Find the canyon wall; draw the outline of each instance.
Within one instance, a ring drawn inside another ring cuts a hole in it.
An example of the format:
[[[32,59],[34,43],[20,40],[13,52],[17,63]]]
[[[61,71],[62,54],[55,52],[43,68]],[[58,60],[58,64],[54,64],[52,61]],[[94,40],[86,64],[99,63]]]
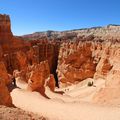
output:
[[[14,71],[18,71],[19,74],[20,72],[20,76],[24,81],[28,82],[28,88],[31,88],[32,91],[37,91],[37,89],[39,89],[34,86],[37,80],[37,83],[42,82],[41,87],[39,90],[40,93],[44,95],[44,84],[45,80],[49,77],[50,80],[46,83],[50,88],[50,89],[54,91],[55,85],[55,81],[54,77],[51,73],[55,74],[56,72],[57,63],[59,48],[60,45],[59,42],[44,40],[39,41],[35,40],[29,41],[21,39],[21,37],[14,37],[11,31],[11,26],[10,17],[7,15],[0,15],[0,104],[10,106],[12,106],[12,100],[9,91],[13,86],[12,82],[16,75]],[[49,72],[47,77],[44,76],[46,76],[46,72],[45,65],[42,65],[44,64],[39,62],[44,61],[45,61],[48,60],[48,62],[47,62],[49,67],[47,69]],[[31,79],[32,78],[34,83],[33,83],[31,87],[30,86],[29,82]],[[30,72],[29,69],[33,66],[34,70],[33,68]],[[42,69],[43,70],[41,74],[38,73],[41,72]],[[38,79],[33,78],[40,78],[38,82]],[[31,76],[31,77],[29,76],[30,74]],[[36,88],[34,89],[33,89],[34,87]],[[44,70],[45,68],[45,72]]]
[[[70,42],[64,43],[62,44],[60,49],[58,63],[57,71],[59,82],[60,87],[70,85],[76,83],[77,83],[87,78],[93,78],[94,75],[96,71],[96,67],[99,60],[95,60],[96,56],[93,55],[93,54],[95,50],[95,46],[96,48],[99,44],[100,43],[89,42],[73,41],[75,42]]]
[[[20,70],[25,68],[23,67],[29,64],[32,65],[32,64],[42,62],[40,61],[48,60],[50,67],[51,73],[55,73],[56,68],[57,64],[57,58],[60,44],[57,42],[50,42],[47,40],[43,40],[39,41],[35,40],[31,41],[24,40],[19,37],[14,37],[11,31],[11,26],[10,17],[7,15],[0,15],[0,49],[2,52],[1,58],[2,58],[5,64],[8,71],[8,72],[12,74],[13,70],[17,69]]]
[[[4,98],[4,101],[7,101],[6,103],[2,103],[3,101],[0,101],[0,104],[11,105],[11,98],[8,90],[6,86],[12,83],[10,75],[17,76],[13,74],[13,71],[18,70],[22,79],[28,83],[28,90],[41,92],[40,93],[45,96],[44,91],[45,93],[44,86],[45,84],[49,86],[53,92],[55,87],[55,83],[54,76],[56,79],[56,85],[59,85],[61,87],[65,87],[82,81],[88,78],[94,78],[95,80],[102,79],[106,80],[105,88],[101,89],[94,97],[94,101],[108,101],[108,98],[112,99],[111,94],[108,93],[110,89],[116,98],[115,93],[119,91],[119,53],[119,40],[120,26],[109,26],[102,28],[95,28],[73,31],[60,32],[56,32],[50,31],[46,33],[36,33],[37,37],[33,35],[32,40],[29,40],[29,36],[21,37],[14,37],[11,31],[11,26],[10,19],[8,15],[0,15],[0,74],[2,79],[1,82],[1,90],[6,92],[5,96],[0,91],[0,97]],[[102,36],[102,32],[108,33]],[[44,82],[49,78],[50,81]],[[105,95],[105,97],[100,98]]]
[[[108,74],[112,68],[114,63],[112,65],[111,62],[112,56],[110,59],[109,57],[112,52],[113,54],[113,47],[115,52],[116,51],[114,46],[119,46],[119,43],[114,43],[106,41],[102,42],[98,41],[94,41],[94,39],[91,41],[86,41],[80,40],[69,42],[64,43],[61,45],[58,59],[58,63],[57,72],[60,86],[63,87],[74,84],[86,79],[87,78],[92,78],[97,79],[101,78],[102,79],[106,79]],[[117,57],[116,58],[117,60]]]
[[[2,48],[5,53],[8,52],[12,52],[12,51],[21,49],[26,47],[29,46],[29,43],[25,41],[19,39],[13,36],[12,32],[11,31],[11,26],[10,17],[7,15],[1,15],[0,13],[0,44]]]
[[[120,44],[118,43],[114,43],[116,44],[109,44],[105,50],[104,54],[102,54],[102,58],[98,65],[97,71],[98,69],[97,74],[101,75],[100,74],[100,72],[103,76],[104,75],[105,82],[105,86],[98,91],[94,97],[93,100],[98,103],[104,103],[115,104],[119,104],[120,102],[120,92],[119,94],[120,88]],[[96,76],[95,77],[96,79]],[[98,76],[97,77],[98,79]]]
[[[86,79],[87,78],[93,78],[93,81],[99,80],[103,80],[105,81],[105,85],[100,88],[100,89],[96,91],[95,95],[93,97],[93,102],[97,103],[108,104],[112,104],[116,105],[120,104],[120,92],[119,94],[120,88],[120,43],[115,38],[114,42],[112,41],[96,42],[93,40],[95,42],[89,41],[83,41],[85,42],[77,41],[64,43],[61,45],[58,60],[58,65],[57,70],[59,85],[61,87],[66,87],[71,85],[76,84]]]

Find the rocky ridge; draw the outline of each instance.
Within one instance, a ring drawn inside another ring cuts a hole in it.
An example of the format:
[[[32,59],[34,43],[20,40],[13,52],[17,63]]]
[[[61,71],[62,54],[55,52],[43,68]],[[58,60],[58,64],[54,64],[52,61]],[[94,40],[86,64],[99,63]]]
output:
[[[38,32],[31,34],[20,36],[23,38],[27,40],[36,40],[36,39],[40,40],[45,38],[49,38],[49,40],[53,39],[60,40],[74,40],[74,39],[83,37],[84,39],[84,37],[87,38],[87,37],[92,38],[96,38],[94,39],[95,41],[99,39],[100,40],[104,40],[102,41],[107,40],[112,41],[112,40],[114,41],[115,39],[119,41],[120,35],[119,36],[120,30],[120,25],[110,24],[104,27],[95,27],[87,28],[79,29],[64,31],[53,31],[51,30],[43,32]]]

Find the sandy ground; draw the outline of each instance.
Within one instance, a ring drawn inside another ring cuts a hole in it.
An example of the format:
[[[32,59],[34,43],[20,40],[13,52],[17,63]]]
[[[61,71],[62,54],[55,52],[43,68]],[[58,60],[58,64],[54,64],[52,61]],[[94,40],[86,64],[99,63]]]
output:
[[[1,105],[0,108],[0,120],[47,120],[45,118],[39,115],[31,113],[32,112],[26,112],[18,108],[12,108],[6,107]]]
[[[65,92],[65,94],[63,95],[55,93],[53,93],[47,86],[46,89],[46,94],[52,99],[47,99],[40,95],[39,93],[35,92],[29,92],[23,89],[19,89],[17,88],[12,91],[11,94],[13,100],[13,104],[19,108],[20,108],[24,110],[39,114],[50,120],[120,120],[120,107],[118,106],[107,106],[99,105],[92,103],[92,97],[95,93],[97,91],[103,86],[104,86],[104,80],[94,81],[94,83],[96,87],[89,87],[88,88],[87,83],[89,80],[87,80],[82,83],[66,88],[62,89],[56,89],[56,91],[61,91],[61,90]],[[67,92],[66,90],[67,88]]]

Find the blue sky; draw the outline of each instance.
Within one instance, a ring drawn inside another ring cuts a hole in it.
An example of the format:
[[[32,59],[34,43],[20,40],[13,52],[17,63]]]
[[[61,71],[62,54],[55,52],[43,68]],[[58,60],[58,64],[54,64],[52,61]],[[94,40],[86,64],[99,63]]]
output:
[[[120,0],[0,0],[0,13],[3,14],[9,14],[11,18],[12,27],[12,31],[14,35],[21,35],[31,33],[38,31],[53,30],[60,30],[58,31],[65,30],[76,29],[88,27],[99,26],[103,26],[109,24],[120,24]]]

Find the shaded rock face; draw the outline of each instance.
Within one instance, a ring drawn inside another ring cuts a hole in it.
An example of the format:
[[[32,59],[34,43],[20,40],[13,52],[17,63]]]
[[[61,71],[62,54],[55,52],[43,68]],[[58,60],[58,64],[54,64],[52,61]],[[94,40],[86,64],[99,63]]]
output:
[[[60,44],[56,42],[57,43],[52,42],[44,41],[46,42],[42,41],[30,41],[32,46],[28,52],[27,51],[28,59],[29,63],[32,64],[37,63],[37,64],[41,62],[42,61],[48,60],[49,65],[50,67],[50,71],[51,73],[55,73],[55,72],[57,65],[57,61],[58,57],[59,49]]]
[[[7,73],[7,71],[3,62],[1,60],[0,63],[0,103],[1,105],[12,106],[12,100],[10,96],[10,94],[8,90],[7,85],[9,85],[12,81]]]
[[[0,105],[12,106],[12,100],[9,92],[5,84],[3,79],[0,79]]]
[[[3,79],[5,84],[7,85],[11,83],[13,81],[11,80],[10,79],[5,66],[4,63],[5,62],[0,61],[0,78]]]
[[[20,69],[19,67],[19,69],[22,70],[26,69],[28,64],[27,58],[25,53],[21,51],[20,51],[16,53],[16,57],[19,64]]]
[[[15,58],[18,51],[23,50],[21,51],[26,52],[29,48],[30,47],[30,43],[26,41],[22,40],[21,40],[18,38],[14,37],[11,31],[11,26],[10,17],[7,15],[1,15],[0,13],[0,48],[2,49],[0,49],[2,52],[2,54],[0,55],[5,64],[6,67],[8,72],[11,73],[13,72],[11,71],[15,70],[13,69],[19,66],[16,66],[17,62]]]
[[[26,70],[27,71],[23,70],[19,71],[18,70],[14,70],[13,75],[16,79],[16,80],[19,79],[28,83],[28,85],[27,90],[32,91],[36,91],[43,95],[43,96],[48,97],[45,94],[45,88],[47,85],[50,89],[50,90],[54,92],[55,86],[55,82],[54,75],[52,74],[50,74],[50,70],[49,66],[48,61],[43,61],[41,62],[39,63],[41,64],[37,64],[29,65]]]

